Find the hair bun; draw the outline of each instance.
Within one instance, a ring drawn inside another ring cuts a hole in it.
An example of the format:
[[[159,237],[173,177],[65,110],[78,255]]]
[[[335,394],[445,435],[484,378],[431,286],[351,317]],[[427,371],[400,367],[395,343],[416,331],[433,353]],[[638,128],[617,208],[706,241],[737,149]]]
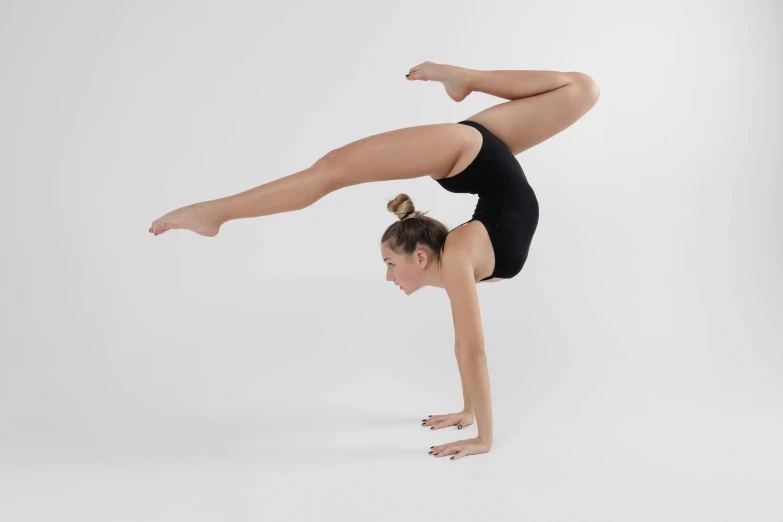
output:
[[[416,210],[411,199],[407,194],[402,193],[387,203],[387,210],[397,215],[400,220],[403,220],[411,218],[423,217],[427,212],[421,212]]]
[[[387,210],[397,215],[400,220],[403,220],[411,216],[416,217],[414,214],[416,213],[415,208],[411,199],[407,194],[401,193],[392,200],[387,203]]]

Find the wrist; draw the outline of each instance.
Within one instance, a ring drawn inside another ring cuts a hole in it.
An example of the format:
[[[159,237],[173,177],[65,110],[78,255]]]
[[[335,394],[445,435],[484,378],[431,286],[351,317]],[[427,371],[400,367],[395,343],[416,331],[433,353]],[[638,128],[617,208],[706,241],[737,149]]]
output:
[[[491,448],[493,444],[492,436],[488,436],[479,434],[476,438],[484,444],[489,448]]]

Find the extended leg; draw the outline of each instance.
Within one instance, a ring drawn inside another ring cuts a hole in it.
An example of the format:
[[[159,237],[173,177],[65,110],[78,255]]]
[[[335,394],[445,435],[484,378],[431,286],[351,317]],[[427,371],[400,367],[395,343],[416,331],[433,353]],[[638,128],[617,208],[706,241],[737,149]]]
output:
[[[231,196],[195,204],[175,210],[154,221],[149,231],[157,235],[170,229],[188,229],[205,236],[215,236],[223,223],[235,219],[257,217],[301,209],[314,203],[332,191],[348,186],[367,182],[414,178],[429,175],[439,178],[448,174],[475,137],[469,127],[453,123],[416,126],[390,131],[358,140],[328,153],[309,168]]]

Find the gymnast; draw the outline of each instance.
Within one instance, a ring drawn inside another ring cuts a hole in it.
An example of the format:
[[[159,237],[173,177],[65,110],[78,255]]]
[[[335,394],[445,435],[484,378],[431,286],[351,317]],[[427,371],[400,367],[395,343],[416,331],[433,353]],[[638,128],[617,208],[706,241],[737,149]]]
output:
[[[167,213],[152,223],[149,232],[156,236],[172,229],[186,229],[209,238],[217,235],[221,226],[231,220],[264,216],[306,208],[335,190],[362,183],[415,178],[428,175],[448,192],[478,194],[477,206],[470,220],[449,231],[442,223],[416,210],[409,196],[401,193],[386,205],[399,219],[385,229],[380,242],[380,254],[386,266],[386,276],[408,296],[426,285],[445,289],[450,302],[455,334],[455,353],[462,381],[464,408],[461,412],[430,416],[421,423],[433,430],[456,425],[459,430],[478,421],[478,436],[432,447],[429,454],[438,457],[452,455],[451,460],[491,451],[493,440],[490,386],[476,284],[483,282],[497,282],[515,277],[523,269],[539,219],[538,200],[515,156],[570,127],[597,103],[600,91],[594,80],[584,73],[528,70],[477,70],[426,61],[409,69],[407,81],[439,81],[451,99],[459,103],[475,90],[509,100],[493,106],[456,123],[438,123],[404,128],[373,135],[330,151],[306,169],[231,196],[192,204]]]

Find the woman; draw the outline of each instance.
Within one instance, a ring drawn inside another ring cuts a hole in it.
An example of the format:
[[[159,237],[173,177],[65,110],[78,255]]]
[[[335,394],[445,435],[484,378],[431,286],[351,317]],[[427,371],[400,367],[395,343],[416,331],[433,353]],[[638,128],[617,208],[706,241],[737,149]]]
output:
[[[215,236],[225,221],[262,216],[305,208],[336,189],[367,182],[414,178],[429,175],[448,191],[479,194],[479,200],[472,219],[449,232],[443,224],[416,211],[407,195],[401,194],[386,207],[401,218],[387,229],[381,240],[381,254],[387,266],[386,278],[395,282],[408,295],[425,286],[444,287],[450,300],[455,331],[455,352],[462,379],[464,410],[458,413],[431,416],[421,424],[436,429],[456,425],[460,429],[478,420],[478,437],[431,447],[430,454],[440,457],[453,454],[452,459],[490,451],[493,441],[490,388],[476,286],[481,281],[495,282],[514,277],[522,270],[538,220],[538,202],[515,156],[572,125],[596,104],[600,93],[596,84],[587,74],[572,72],[504,70],[482,71],[426,61],[410,69],[407,80],[440,81],[452,100],[459,102],[475,90],[510,100],[478,113],[458,123],[433,124],[395,130],[367,137],[329,152],[309,168],[229,197],[198,203],[175,210],[154,221],[149,231],[156,235],[171,229],[187,229],[205,236]]]

